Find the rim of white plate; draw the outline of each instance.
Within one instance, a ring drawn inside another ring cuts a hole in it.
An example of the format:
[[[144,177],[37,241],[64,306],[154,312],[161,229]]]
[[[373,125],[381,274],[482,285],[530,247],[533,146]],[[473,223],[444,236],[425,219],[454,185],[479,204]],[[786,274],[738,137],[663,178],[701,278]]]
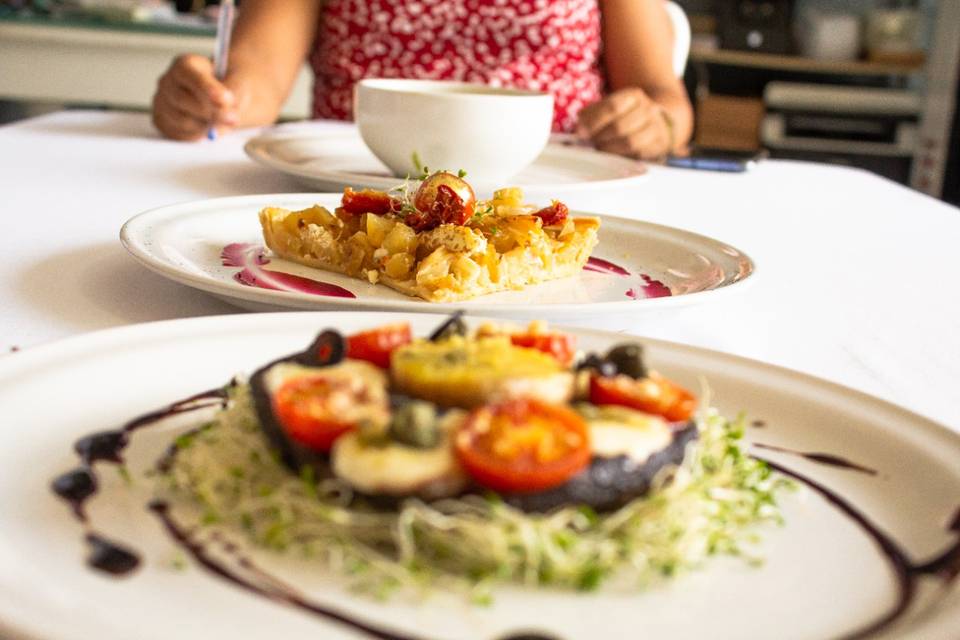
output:
[[[206,331],[220,334],[229,329],[275,331],[316,328],[329,318],[343,324],[344,314],[335,312],[291,313],[276,313],[209,316],[158,321],[104,329],[52,341],[0,357],[0,384],[10,376],[21,376],[46,367],[62,365],[65,360],[91,357],[108,349],[140,344],[151,339],[173,339],[186,336],[197,337]],[[669,341],[638,336],[638,340],[655,349],[693,357],[717,359],[734,367],[741,367],[765,373],[786,383],[799,384],[818,392],[862,404],[912,423],[911,436],[928,439],[931,447],[941,443],[960,446],[960,435],[939,423],[886,400],[828,380],[788,368],[721,351]],[[29,612],[18,608],[6,599],[0,597],[0,630],[25,638],[41,637],[38,633],[39,626],[33,623]],[[915,634],[922,631],[937,633],[954,629],[960,622],[960,608],[939,608],[934,615],[911,620],[906,628],[898,628],[905,634]],[[557,326],[563,330],[607,340],[621,335],[615,332],[586,328]],[[388,322],[402,318],[401,314],[358,312],[351,316],[359,315]],[[0,572],[0,589],[17,589],[15,575]],[[445,314],[424,314],[423,318],[432,317],[439,322]],[[487,318],[470,316],[472,322],[484,322]],[[896,635],[898,637],[919,637],[915,635]]]
[[[142,234],[152,223],[187,207],[265,206],[264,201],[294,201],[302,199],[314,203],[325,197],[340,198],[342,193],[296,193],[247,195],[183,201],[150,209],[135,215],[124,223],[119,234],[120,241],[130,254],[145,267],[172,280],[216,295],[262,304],[270,304],[285,308],[308,310],[339,308],[358,310],[402,310],[420,313],[436,311],[441,313],[459,309],[471,312],[490,312],[494,307],[497,314],[522,313],[540,307],[550,314],[583,315],[586,307],[600,313],[621,311],[662,309],[690,305],[701,301],[704,296],[715,297],[741,292],[756,280],[757,264],[752,257],[736,247],[710,237],[675,227],[623,217],[580,211],[570,211],[576,215],[596,216],[629,225],[637,224],[673,234],[720,250],[729,249],[744,259],[749,267],[744,275],[731,282],[712,289],[690,293],[637,300],[629,299],[584,304],[574,303],[539,303],[535,305],[513,303],[492,305],[481,298],[455,303],[437,303],[413,298],[406,300],[363,298],[320,297],[299,293],[247,287],[232,281],[222,281],[212,277],[189,273],[156,256],[141,240]]]

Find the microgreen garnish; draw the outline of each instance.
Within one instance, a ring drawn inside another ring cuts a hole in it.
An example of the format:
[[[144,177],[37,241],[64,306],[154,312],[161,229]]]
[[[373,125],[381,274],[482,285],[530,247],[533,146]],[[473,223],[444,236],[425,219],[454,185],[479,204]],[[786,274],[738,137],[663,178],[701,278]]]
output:
[[[494,211],[493,205],[486,203],[481,206],[477,206],[469,221],[471,223],[480,223],[485,216],[491,215]]]
[[[422,162],[417,151],[412,151],[411,160],[414,167],[419,174],[417,178],[419,180],[423,180],[430,175],[430,171],[428,167],[422,163]]]
[[[725,554],[756,562],[755,525],[783,522],[776,502],[779,492],[793,484],[774,474],[766,464],[744,453],[742,416],[729,421],[710,409],[697,418],[698,437],[674,472],[654,480],[650,493],[608,513],[573,504],[542,515],[519,512],[496,494],[468,495],[428,504],[416,499],[401,502],[392,510],[375,510],[354,499],[351,487],[334,478],[318,477],[310,466],[292,475],[277,456],[250,454],[273,450],[259,429],[249,390],[241,387],[202,437],[189,439],[160,478],[170,483],[170,499],[195,506],[200,524],[233,529],[258,546],[279,551],[295,550],[343,570],[353,586],[375,597],[383,597],[402,587],[417,591],[431,585],[439,589],[460,586],[478,603],[489,603],[491,586],[507,581],[589,591],[618,576],[631,578],[640,588],[699,566],[711,555]]]

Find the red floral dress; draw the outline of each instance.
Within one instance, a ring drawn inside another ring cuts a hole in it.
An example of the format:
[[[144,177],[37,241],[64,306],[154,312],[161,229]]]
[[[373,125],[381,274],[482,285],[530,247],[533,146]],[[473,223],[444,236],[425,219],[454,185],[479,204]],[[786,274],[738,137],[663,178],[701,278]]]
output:
[[[600,46],[600,16],[596,0],[328,0],[324,2],[318,39],[311,61],[316,76],[313,114],[315,118],[349,119],[352,115],[353,86],[358,80],[370,77],[455,80],[552,92],[555,98],[554,131],[572,131],[581,108],[601,97],[602,80],[598,65]]]

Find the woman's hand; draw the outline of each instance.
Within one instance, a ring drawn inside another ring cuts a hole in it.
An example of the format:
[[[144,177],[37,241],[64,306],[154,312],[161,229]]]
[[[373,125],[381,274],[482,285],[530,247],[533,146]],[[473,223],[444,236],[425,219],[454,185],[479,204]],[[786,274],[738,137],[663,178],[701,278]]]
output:
[[[611,93],[599,101],[584,108],[579,115],[578,134],[591,141],[599,150],[640,159],[655,159],[664,157],[673,150],[674,136],[672,122],[665,109],[652,99],[639,87],[628,87]]]
[[[152,107],[153,123],[164,136],[178,140],[196,140],[204,137],[211,126],[222,132],[235,127],[239,124],[239,102],[237,92],[218,80],[214,75],[213,64],[208,58],[197,55],[184,55],[175,59],[169,68],[159,80]]]

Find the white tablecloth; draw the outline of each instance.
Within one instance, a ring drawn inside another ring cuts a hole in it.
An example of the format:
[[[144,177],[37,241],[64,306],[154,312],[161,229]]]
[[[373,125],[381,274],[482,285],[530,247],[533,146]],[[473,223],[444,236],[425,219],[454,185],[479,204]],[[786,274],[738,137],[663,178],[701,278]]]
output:
[[[768,161],[747,174],[733,175],[653,167],[646,181],[608,193],[581,191],[563,195],[570,208],[631,216],[687,229],[728,242],[755,258],[758,268],[754,283],[739,293],[689,307],[617,319],[598,317],[589,324],[718,349],[801,370],[877,395],[960,430],[960,211],[865,171],[803,163]],[[125,253],[117,238],[121,224],[139,211],[180,201],[230,195],[303,191],[302,184],[250,162],[241,150],[249,132],[226,136],[212,143],[183,144],[158,139],[145,115],[98,112],[62,112],[0,128],[0,211],[4,227],[0,248],[0,348],[3,352],[93,330],[154,320],[238,312],[233,306],[144,270]]]

